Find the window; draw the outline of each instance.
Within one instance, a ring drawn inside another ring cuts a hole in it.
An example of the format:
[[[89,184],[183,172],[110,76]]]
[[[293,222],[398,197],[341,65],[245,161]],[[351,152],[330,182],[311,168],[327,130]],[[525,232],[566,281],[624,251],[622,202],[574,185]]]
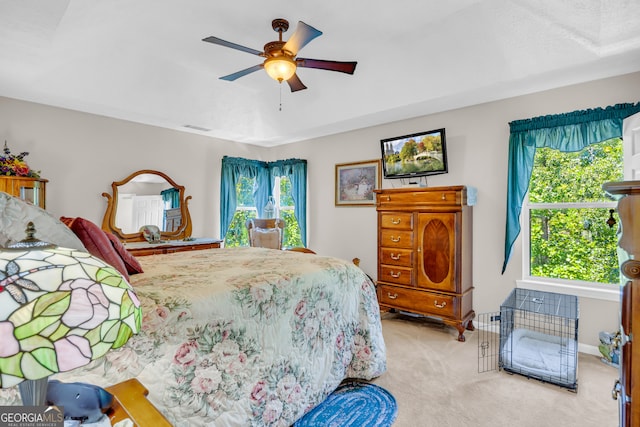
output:
[[[225,247],[248,246],[248,238],[245,224],[248,219],[257,217],[257,213],[255,201],[252,194],[255,183],[255,178],[249,178],[241,175],[236,185],[236,191],[237,203],[236,210],[228,230],[224,237]]]
[[[287,176],[277,177],[274,192],[274,198],[276,201],[276,212],[279,212],[279,217],[284,219],[286,226],[284,232],[284,238],[283,247],[289,248],[303,246],[301,236],[301,232],[295,214],[295,203],[293,200],[291,182]]]
[[[225,246],[229,247],[244,246],[249,246],[249,240],[245,222],[249,219],[258,217],[256,202],[253,197],[253,193],[255,185],[255,178],[248,178],[243,176],[238,181],[236,187],[237,207],[230,226],[225,237]],[[280,177],[276,177],[273,192],[274,199],[276,202],[275,210],[276,216],[283,219],[286,225],[284,231],[283,247],[295,247],[302,246],[300,231],[297,220],[294,213],[295,206],[291,192],[291,181],[285,176]]]
[[[612,139],[622,137],[624,119],[640,112],[640,103],[634,104],[630,103],[560,114],[543,116],[510,122],[509,155],[507,186],[507,200],[504,257],[502,273],[504,273],[510,260],[514,244],[521,231],[521,215],[529,185],[537,149],[548,147],[563,152],[577,152],[591,145]]]
[[[246,231],[246,219],[260,216],[270,196],[275,198],[278,215],[286,221],[284,240],[284,247],[306,246],[306,199],[307,161],[300,159],[291,159],[269,162],[224,156],[222,160],[221,175],[220,232],[225,238],[225,246],[237,246],[248,245],[248,237]]]
[[[616,202],[607,197],[602,189],[602,183],[623,180],[623,151],[621,138],[614,138],[603,142],[590,145],[578,152],[564,152],[550,148],[538,148],[535,155],[528,195],[523,206],[522,216],[523,238],[523,274],[526,276],[594,283],[615,284],[619,283],[619,271],[616,253],[617,247],[617,228],[606,225],[612,209],[616,209]]]

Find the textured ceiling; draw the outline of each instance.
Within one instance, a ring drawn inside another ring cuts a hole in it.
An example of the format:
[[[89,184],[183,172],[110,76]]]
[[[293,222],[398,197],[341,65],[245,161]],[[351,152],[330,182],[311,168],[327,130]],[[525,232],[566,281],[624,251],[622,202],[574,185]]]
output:
[[[0,0],[0,95],[224,139],[266,146],[272,146],[566,85],[640,70],[640,0],[459,0],[453,1],[431,0],[337,0],[311,1],[259,0],[216,2],[209,0]],[[289,39],[299,19],[325,33],[300,50],[300,57],[359,62],[354,75],[311,69],[299,69],[297,73],[308,89],[291,94],[286,84],[280,85],[260,70],[230,83],[217,78],[262,62],[258,56],[200,41],[211,35],[261,51],[266,42],[278,39],[270,24],[273,18],[285,18],[292,24],[284,39]]]

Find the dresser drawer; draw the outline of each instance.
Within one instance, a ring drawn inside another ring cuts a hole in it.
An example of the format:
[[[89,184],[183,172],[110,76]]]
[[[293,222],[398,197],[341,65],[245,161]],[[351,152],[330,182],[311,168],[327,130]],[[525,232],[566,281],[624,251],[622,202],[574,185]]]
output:
[[[168,248],[166,249],[166,253],[182,252],[187,251],[203,250],[210,249],[220,248],[220,243],[211,243],[207,244],[184,245]]]
[[[380,215],[380,228],[403,230],[413,230],[413,216],[411,213],[393,212],[382,212]]]
[[[411,267],[413,259],[413,249],[392,248],[382,247],[380,251],[380,263],[382,264]]]
[[[461,206],[467,203],[466,196],[466,187],[431,187],[431,188],[415,190],[406,190],[402,189],[396,190],[384,190],[377,194],[377,201],[378,209],[392,209],[397,206],[409,207],[414,206]]]
[[[409,231],[386,229],[382,229],[380,235],[381,239],[379,243],[381,247],[402,248],[413,248],[413,232]]]
[[[400,284],[405,285],[411,285],[412,281],[412,277],[413,269],[411,268],[389,265],[380,265],[380,269],[379,276],[378,280],[388,282]]]
[[[378,297],[380,305],[384,305],[413,312],[440,317],[449,318],[453,317],[456,310],[458,301],[456,301],[458,297],[454,296],[410,289],[388,285],[380,285],[378,288]]]

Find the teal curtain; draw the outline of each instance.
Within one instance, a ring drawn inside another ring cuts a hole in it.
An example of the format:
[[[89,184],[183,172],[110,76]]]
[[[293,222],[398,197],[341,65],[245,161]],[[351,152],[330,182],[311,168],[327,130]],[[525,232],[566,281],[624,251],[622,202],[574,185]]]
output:
[[[268,164],[265,162],[240,158],[236,158],[224,156],[222,160],[221,174],[220,207],[220,224],[221,236],[225,236],[233,219],[237,206],[236,185],[240,177],[255,178],[253,195],[260,216],[262,213],[262,209],[266,203],[271,192],[269,181],[269,175]]]
[[[276,176],[287,176],[291,181],[292,185],[293,199],[296,204],[294,213],[299,224],[302,236],[302,241],[306,246],[306,160],[292,159],[269,162],[224,156],[222,160],[221,179],[220,224],[221,236],[225,236],[233,219],[237,206],[236,185],[240,177],[255,178],[255,184],[253,194],[259,217],[263,215],[263,209],[271,195]]]
[[[286,160],[281,160],[269,163],[270,173],[270,189],[274,187],[276,177],[283,176],[288,177],[291,183],[292,191],[292,197],[295,203],[294,214],[300,229],[302,242],[305,247],[307,242],[306,223],[306,204],[307,182],[307,161],[299,159],[288,159]]]
[[[180,207],[180,194],[178,189],[174,188],[169,188],[171,189],[162,190],[161,193],[162,198],[164,202],[170,201],[170,208],[176,208]]]
[[[505,271],[511,255],[513,245],[521,230],[520,217],[523,201],[527,192],[532,171],[536,148],[547,147],[565,152],[579,151],[590,145],[622,136],[622,123],[625,118],[640,111],[640,102],[635,104],[618,104],[610,107],[576,111],[564,114],[551,115],[510,122],[508,168],[506,226],[505,239],[505,252],[502,273]]]

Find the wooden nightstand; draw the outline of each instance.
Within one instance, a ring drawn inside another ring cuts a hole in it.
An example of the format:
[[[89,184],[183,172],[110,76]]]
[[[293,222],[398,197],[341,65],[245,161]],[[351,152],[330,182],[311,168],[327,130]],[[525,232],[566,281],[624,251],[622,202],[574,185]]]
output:
[[[0,191],[2,191],[31,203],[44,209],[46,209],[46,184],[49,180],[37,178],[10,176],[0,176]]]
[[[114,385],[106,388],[114,397],[113,406],[106,412],[112,425],[118,422],[128,418],[138,427],[171,427],[171,424],[146,397],[149,391],[135,378]]]
[[[216,239],[199,238],[189,241],[169,241],[162,243],[156,243],[152,244],[147,242],[130,242],[124,243],[125,248],[134,256],[141,256],[172,253],[177,252],[199,250],[219,248],[221,247],[222,240]]]

